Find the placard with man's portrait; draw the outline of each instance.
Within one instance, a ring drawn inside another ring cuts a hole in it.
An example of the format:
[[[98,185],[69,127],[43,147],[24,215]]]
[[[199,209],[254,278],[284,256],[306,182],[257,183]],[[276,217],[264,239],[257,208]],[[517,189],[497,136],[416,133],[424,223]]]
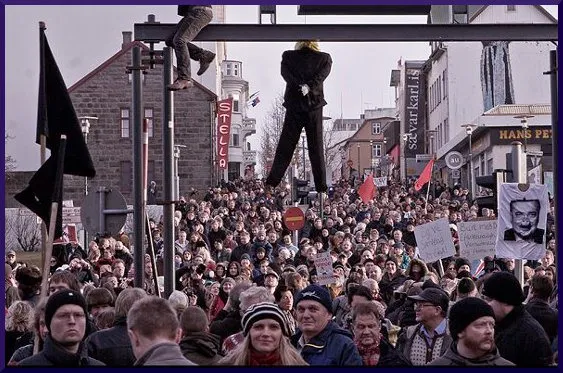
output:
[[[549,207],[549,203],[547,187],[542,184],[528,184],[506,183],[500,185],[499,196],[499,213],[497,237],[495,252],[497,257],[502,258],[539,260],[545,255],[546,245],[545,241],[546,233],[547,215]]]

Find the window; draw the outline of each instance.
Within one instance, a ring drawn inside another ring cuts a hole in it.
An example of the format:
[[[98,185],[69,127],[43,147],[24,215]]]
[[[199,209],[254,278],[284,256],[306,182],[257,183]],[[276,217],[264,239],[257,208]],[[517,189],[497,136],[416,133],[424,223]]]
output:
[[[373,147],[373,157],[381,157],[382,155],[382,145],[380,144],[375,144]]]
[[[241,163],[239,162],[228,162],[228,181],[232,181],[238,179],[236,178],[240,178],[240,168]]]
[[[447,96],[447,92],[446,69],[445,69],[442,74],[442,83],[443,87],[442,90],[443,98],[445,99]]]
[[[515,5],[507,5],[507,11],[516,11]]]
[[[121,136],[122,138],[126,138],[130,137],[130,110],[127,108],[122,108],[120,111],[120,120]]]
[[[234,64],[234,74],[235,76],[239,76],[239,64]]]
[[[236,129],[232,128],[231,131],[231,141],[230,146],[235,147],[239,147],[240,145],[240,138],[239,129]]]
[[[373,122],[372,125],[372,134],[375,135],[380,134],[381,132],[381,122]]]
[[[229,76],[231,75],[232,69],[232,64],[228,63],[226,67],[226,75]]]
[[[120,174],[120,191],[123,192],[132,192],[132,165],[131,161],[121,161]]]
[[[148,135],[149,137],[153,137],[154,133],[154,110],[151,108],[145,108],[144,111],[144,117],[147,122],[148,126]]]
[[[449,122],[447,117],[445,120],[444,118],[444,144],[448,142],[449,140]]]
[[[486,174],[492,174],[493,172],[493,159],[491,158],[487,160],[487,167]]]
[[[439,76],[437,81],[438,95],[438,103],[441,103],[442,97],[441,91],[442,89],[442,84],[441,80],[442,80],[441,76]]]

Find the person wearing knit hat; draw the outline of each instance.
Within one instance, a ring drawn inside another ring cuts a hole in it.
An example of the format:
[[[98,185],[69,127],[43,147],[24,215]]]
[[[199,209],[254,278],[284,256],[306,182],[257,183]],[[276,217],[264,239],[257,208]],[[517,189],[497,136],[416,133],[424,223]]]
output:
[[[311,365],[330,365],[345,366],[362,365],[362,359],[350,333],[340,328],[332,319],[332,300],[329,293],[325,288],[318,285],[309,285],[295,295],[294,307],[299,330],[291,339],[292,345],[299,349],[304,360]]]
[[[219,365],[252,366],[275,366],[298,365],[307,365],[306,361],[299,355],[299,352],[289,343],[290,330],[288,325],[288,321],[284,313],[276,304],[268,302],[258,302],[247,308],[242,318],[241,323],[244,340],[233,350],[218,362]]]
[[[463,299],[454,304],[451,309],[449,315],[449,329],[453,342],[445,354],[429,363],[429,365],[436,366],[513,366],[513,363],[501,357],[494,343],[494,332],[495,322],[493,309],[484,301],[478,298],[471,297]]]
[[[522,303],[525,298],[520,284],[514,275],[507,272],[494,272],[485,280],[482,292],[483,298],[493,309],[496,321],[495,332],[495,342],[501,356],[519,366],[549,366],[552,362],[553,358],[548,337],[542,327],[525,309]]]
[[[385,260],[384,266],[385,270],[381,280],[379,284],[380,286],[380,293],[383,299],[386,304],[390,304],[393,298],[393,292],[401,285],[406,281],[406,277],[403,273],[403,271],[399,268],[399,264],[396,258],[392,256],[388,256]]]
[[[50,334],[45,338],[43,350],[39,353],[21,361],[18,365],[27,366],[78,366],[103,365],[103,363],[95,359],[88,357],[86,344],[82,343],[83,339],[87,334],[88,323],[87,321],[88,313],[85,299],[80,293],[72,290],[62,290],[55,293],[50,296],[45,307],[45,324]]]
[[[469,260],[465,258],[460,258],[462,257],[455,259],[455,263],[454,267],[457,273],[458,273],[461,271],[466,271],[471,272],[471,264]]]

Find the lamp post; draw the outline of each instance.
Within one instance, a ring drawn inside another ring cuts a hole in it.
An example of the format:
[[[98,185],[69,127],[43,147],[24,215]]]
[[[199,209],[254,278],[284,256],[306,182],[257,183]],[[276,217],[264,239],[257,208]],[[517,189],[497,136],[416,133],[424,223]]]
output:
[[[469,149],[468,152],[468,187],[471,198],[473,199],[474,195],[473,188],[473,171],[472,148],[472,133],[474,129],[475,125],[471,124],[466,124],[461,126],[465,128],[466,133],[468,136]]]
[[[382,156],[383,154],[386,161],[384,164],[385,171],[385,175],[382,174],[381,176],[388,176],[389,166],[388,161],[387,163],[388,158],[387,153],[387,137],[384,137],[383,142]]]
[[[175,193],[174,200],[179,200],[180,198],[179,176],[179,168],[180,150],[181,148],[185,148],[188,146],[184,145],[176,144],[175,143],[173,152],[174,162],[174,166],[175,188]]]
[[[404,184],[405,182],[405,188],[408,188],[407,172],[406,168],[407,166],[406,159],[406,155],[405,148],[407,143],[409,139],[409,134],[405,133],[402,136],[403,143],[401,154],[401,172],[403,179]]]
[[[521,119],[521,126],[524,131],[524,152],[526,155],[527,151],[527,147],[528,129],[529,127],[528,122],[528,118],[532,118],[535,116],[531,115],[518,115],[520,116],[516,116],[513,118],[520,119]]]
[[[358,142],[357,147],[358,164],[358,175],[359,179],[361,177],[360,170],[361,170],[360,163],[360,145]]]
[[[306,178],[306,167],[305,162],[306,164],[305,151],[305,137],[306,136],[302,135],[302,153],[303,171],[303,178],[304,180],[308,180],[308,178]]]
[[[373,140],[370,140],[370,165],[372,174],[375,178],[374,158],[373,160]]]
[[[82,133],[83,133],[86,145],[88,142],[88,135],[90,131],[90,120],[94,121],[94,120],[98,121],[98,117],[92,116],[85,116],[77,118],[80,120],[80,121]],[[88,235],[86,230],[84,230],[84,248],[87,252],[88,250]],[[88,194],[88,178],[86,177],[85,176],[84,195],[87,196]]]

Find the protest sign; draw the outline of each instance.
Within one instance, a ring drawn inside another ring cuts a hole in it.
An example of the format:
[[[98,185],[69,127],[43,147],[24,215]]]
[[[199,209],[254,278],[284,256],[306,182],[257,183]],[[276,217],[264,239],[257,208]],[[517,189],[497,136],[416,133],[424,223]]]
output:
[[[331,284],[335,282],[333,269],[332,264],[332,258],[329,252],[318,253],[314,261],[315,267],[317,272],[318,284],[321,285],[326,285]]]
[[[497,220],[484,220],[480,221],[470,221],[457,223],[460,248],[460,255],[465,258],[472,260],[482,259],[487,256],[494,256],[495,252],[495,247],[497,232]]]
[[[529,184],[505,183],[500,185],[499,196],[499,214],[496,245],[496,256],[500,258],[539,260],[546,254],[545,237],[549,204],[547,186],[542,184]]]
[[[374,182],[377,187],[386,187],[388,184],[388,177],[386,176],[382,177],[378,177],[374,178]]]
[[[443,218],[432,222],[417,226],[416,225],[414,232],[421,259],[428,263],[451,256],[455,254],[455,249],[450,231],[448,219]]]

